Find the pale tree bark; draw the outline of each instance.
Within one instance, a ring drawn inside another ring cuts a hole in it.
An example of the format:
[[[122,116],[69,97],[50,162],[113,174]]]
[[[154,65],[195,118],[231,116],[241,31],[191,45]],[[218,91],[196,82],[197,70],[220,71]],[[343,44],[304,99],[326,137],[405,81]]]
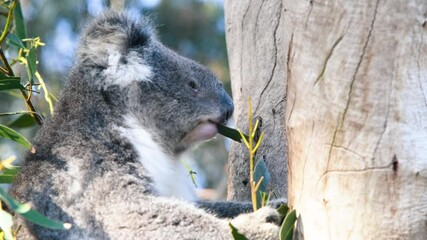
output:
[[[416,0],[310,1],[290,0],[284,2],[287,30],[292,36],[287,46],[280,46],[287,49],[287,67],[288,95],[286,116],[289,166],[289,203],[299,214],[299,235],[309,239],[427,239],[427,35],[427,0]]]
[[[284,154],[281,149],[283,118],[278,115],[270,114],[267,109],[285,109],[280,102],[286,95],[285,87],[287,82],[286,124],[289,165],[289,204],[297,210],[299,216],[297,237],[309,239],[425,239],[427,235],[427,91],[427,2],[423,0],[303,1],[295,0],[255,1],[231,1],[226,1],[227,41],[238,128],[246,125],[246,96],[252,96],[256,113],[263,118],[264,130],[272,137],[263,143],[269,145],[261,154],[277,157],[268,165],[276,178],[274,184],[287,181],[276,177],[287,172],[281,168]],[[231,173],[235,172],[231,179],[229,198],[247,199],[247,188],[240,183],[247,175],[246,156],[240,146],[234,145],[231,155]],[[267,128],[267,124],[272,124],[273,128]]]
[[[251,97],[255,117],[261,117],[262,121],[261,131],[265,132],[264,140],[257,154],[257,159],[264,157],[266,164],[270,171],[272,177],[271,184],[275,197],[285,197],[287,193],[286,180],[287,176],[285,142],[285,98],[286,94],[285,69],[286,49],[283,48],[285,42],[283,37],[285,28],[283,15],[284,9],[280,1],[243,1],[229,0],[225,2],[226,34],[232,86],[233,97],[235,104],[235,118],[236,127],[245,131],[247,130],[248,122],[247,112],[248,108],[248,97]],[[246,200],[250,199],[248,151],[243,144],[233,144],[230,153],[230,173],[228,189],[228,199],[241,200]]]
[[[119,10],[118,11],[124,10],[125,6],[125,0],[110,0],[110,8],[115,10]]]

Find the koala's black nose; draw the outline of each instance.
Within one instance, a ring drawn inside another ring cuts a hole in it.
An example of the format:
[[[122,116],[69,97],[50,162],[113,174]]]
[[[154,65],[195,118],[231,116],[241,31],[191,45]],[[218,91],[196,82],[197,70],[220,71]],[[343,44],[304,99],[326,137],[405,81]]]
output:
[[[222,101],[222,106],[220,122],[221,124],[225,125],[232,116],[234,110],[234,106],[231,99],[227,94],[226,96]]]

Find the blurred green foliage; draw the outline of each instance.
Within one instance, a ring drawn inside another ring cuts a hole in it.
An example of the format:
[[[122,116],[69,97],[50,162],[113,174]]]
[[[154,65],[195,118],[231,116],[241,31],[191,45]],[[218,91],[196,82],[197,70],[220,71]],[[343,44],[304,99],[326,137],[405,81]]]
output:
[[[213,70],[220,79],[224,81],[226,90],[230,93],[230,88],[225,40],[223,9],[221,1],[215,0],[127,0],[126,5],[127,11],[135,15],[148,16],[156,28],[161,41],[179,53],[200,62]],[[79,34],[89,20],[108,8],[109,0],[104,0],[20,0],[27,28],[26,30],[29,37],[39,36],[46,45],[38,50],[38,69],[48,86],[53,99],[58,95],[67,77],[68,71],[74,62],[75,50]],[[16,93],[0,93],[0,112],[14,112],[25,108],[25,103],[17,100],[12,96]],[[50,111],[49,106],[45,104],[43,90],[41,94],[33,94],[32,101],[41,115],[48,116]],[[18,148],[4,144],[0,139],[0,157],[7,157],[11,153],[22,152],[18,158],[25,153]],[[38,128],[34,125],[29,128],[28,127],[19,132],[31,140]],[[0,117],[0,123],[6,124],[11,122],[20,121],[16,115]],[[4,25],[1,19],[0,24]]]
[[[182,55],[196,60],[212,69],[225,84],[228,91],[230,90],[224,26],[223,8],[221,2],[217,0],[156,0],[127,0],[126,9],[135,15],[148,16],[154,23],[161,41]],[[75,45],[78,39],[78,34],[91,17],[95,16],[107,8],[108,2],[104,0],[41,0],[35,1],[23,0],[23,9],[27,20],[29,36],[40,35],[47,45],[42,51],[43,60],[41,64],[44,75],[56,85],[59,79],[65,80],[67,70],[72,65]],[[60,85],[52,87],[59,89]]]
[[[42,117],[38,114],[33,104],[32,99],[33,93],[38,91],[43,90],[46,101],[50,107],[50,113],[53,113],[53,103],[43,79],[38,70],[38,61],[37,48],[44,46],[39,37],[31,38],[27,38],[25,23],[23,17],[21,6],[17,0],[12,1],[4,0],[0,2],[1,10],[6,11],[2,15],[4,23],[0,37],[0,93],[7,93],[18,98],[14,99],[8,99],[2,103],[5,104],[15,101],[25,102],[26,110],[11,112],[0,112],[1,117],[17,116],[15,120],[6,125],[0,123],[0,139],[19,144],[34,153],[34,149],[31,144],[18,130],[28,126],[41,125],[43,121]],[[17,230],[13,228],[13,217],[12,212],[20,215],[32,222],[45,227],[56,229],[66,229],[71,227],[71,224],[66,224],[49,219],[32,209],[30,205],[20,203],[11,197],[4,188],[0,187],[0,239],[4,239],[9,240],[16,239]],[[0,161],[0,184],[11,184],[19,169],[11,164],[17,158],[12,155],[5,159]],[[4,210],[3,203],[7,206],[9,211]],[[28,121],[29,116],[34,121]]]

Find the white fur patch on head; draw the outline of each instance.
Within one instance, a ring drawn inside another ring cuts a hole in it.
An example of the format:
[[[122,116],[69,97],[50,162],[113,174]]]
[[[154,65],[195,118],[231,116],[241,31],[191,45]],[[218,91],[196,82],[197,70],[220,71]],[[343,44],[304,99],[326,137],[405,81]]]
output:
[[[103,72],[105,77],[104,84],[104,89],[112,85],[117,85],[121,88],[128,86],[131,82],[137,81],[141,82],[146,81],[148,82],[151,81],[152,72],[150,66],[146,64],[144,60],[140,57],[139,57],[137,52],[133,51],[124,56],[120,52],[116,51],[111,51],[108,56],[108,64],[107,69]],[[124,57],[124,61],[120,60]]]
[[[119,127],[118,129],[122,136],[128,139],[132,144],[137,152],[139,159],[143,166],[149,173],[155,189],[160,196],[173,197],[189,201],[195,201],[197,198],[195,192],[195,187],[192,182],[190,175],[181,162],[175,156],[167,154],[158,143],[154,141],[153,135],[148,132],[144,127],[142,127],[137,118],[131,115],[125,115],[125,127]]]

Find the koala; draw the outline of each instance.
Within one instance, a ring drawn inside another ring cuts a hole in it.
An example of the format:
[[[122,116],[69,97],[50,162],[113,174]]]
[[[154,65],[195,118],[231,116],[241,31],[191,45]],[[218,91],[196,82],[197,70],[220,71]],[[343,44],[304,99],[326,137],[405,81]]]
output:
[[[229,221],[243,234],[250,239],[278,239],[278,212],[272,208],[266,207],[249,214],[250,204],[234,202],[208,202],[198,201],[187,172],[178,160],[179,156],[193,144],[213,137],[217,132],[217,125],[226,123],[233,113],[233,102],[223,89],[221,82],[206,68],[195,62],[179,55],[160,43],[147,19],[138,20],[121,13],[110,11],[97,18],[88,26],[80,40],[76,60],[56,107],[56,113],[39,130],[34,141],[35,153],[29,153],[24,160],[21,171],[10,188],[11,195],[21,202],[28,202],[38,211],[50,218],[73,224],[70,230],[52,230],[32,224],[17,215],[17,225],[23,225],[18,237],[24,239],[232,239]]]

